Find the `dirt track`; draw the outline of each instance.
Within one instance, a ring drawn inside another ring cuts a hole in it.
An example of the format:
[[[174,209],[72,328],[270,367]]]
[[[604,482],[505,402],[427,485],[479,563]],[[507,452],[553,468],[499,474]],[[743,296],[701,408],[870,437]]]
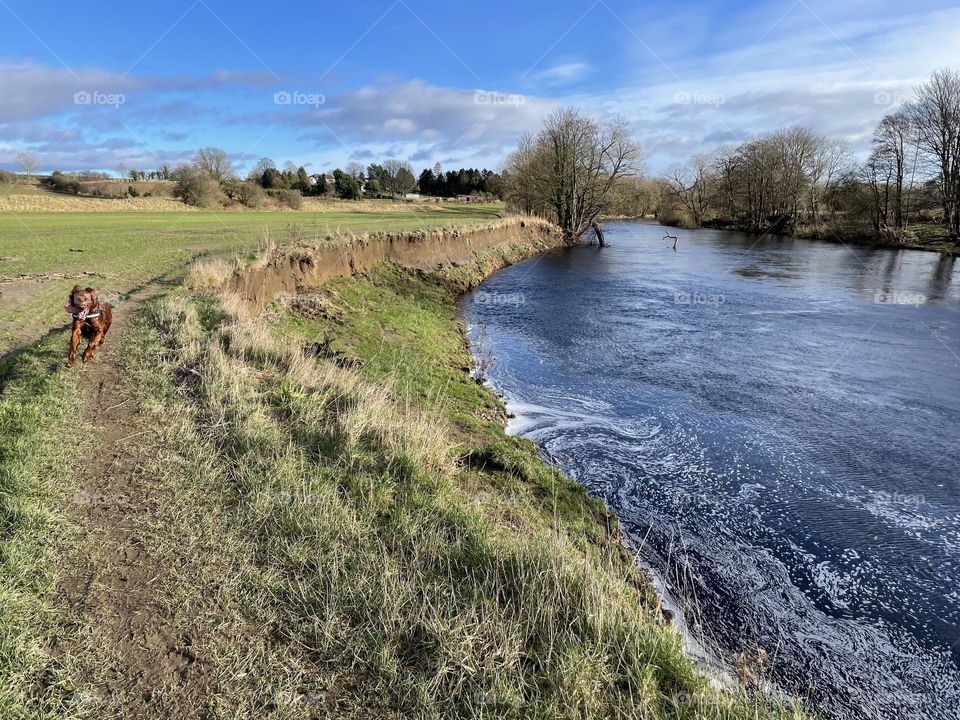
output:
[[[91,362],[72,370],[81,373],[85,396],[80,424],[85,427],[90,444],[80,465],[71,511],[80,533],[78,551],[65,560],[59,590],[63,604],[79,627],[77,646],[57,649],[68,668],[83,665],[72,680],[75,687],[83,688],[73,700],[93,717],[154,718],[161,717],[200,718],[209,686],[206,669],[193,650],[197,638],[179,634],[175,628],[184,626],[183,612],[174,608],[167,591],[183,566],[169,555],[176,542],[163,542],[164,553],[159,552],[158,534],[165,532],[157,511],[163,489],[144,472],[143,439],[156,431],[137,411],[136,400],[124,382],[124,344],[133,314],[142,303],[161,289],[156,283],[138,291],[115,310],[115,320],[104,345]]]

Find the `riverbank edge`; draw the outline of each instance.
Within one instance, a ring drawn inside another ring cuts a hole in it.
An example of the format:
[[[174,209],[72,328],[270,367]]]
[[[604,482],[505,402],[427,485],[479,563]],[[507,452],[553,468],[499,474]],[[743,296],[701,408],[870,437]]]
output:
[[[480,360],[471,345],[459,305],[465,295],[499,270],[558,248],[572,246],[552,223],[526,218],[508,218],[495,226],[464,230],[441,229],[397,235],[377,234],[357,239],[344,239],[322,247],[301,245],[275,249],[269,258],[254,267],[237,271],[226,284],[225,293],[239,301],[245,312],[255,315],[277,303],[283,308],[299,296],[321,290],[328,283],[340,279],[366,280],[369,274],[385,264],[395,264],[422,277],[438,280],[453,293],[448,309],[460,319],[458,337],[471,356],[475,367],[462,369],[465,376],[472,376]],[[532,441],[516,438],[536,449],[536,461],[548,470],[560,473],[586,499],[602,508],[603,519],[595,519],[598,534],[614,539],[620,558],[626,561],[641,579],[645,592],[655,595],[657,614],[682,640],[686,659],[715,691],[741,694],[744,689],[734,674],[738,671],[710,653],[685,630],[684,620],[652,569],[638,562],[636,545],[621,532],[617,515],[601,501],[588,495],[585,487],[568,479],[561,470],[542,457],[540,450]],[[496,419],[500,433],[506,437],[508,415],[504,397],[481,378],[474,377],[496,405]],[[762,686],[748,688],[779,702],[791,702],[765,681]],[[359,362],[364,360],[340,355],[338,361]]]
[[[241,302],[249,312],[258,313],[269,304],[283,298],[291,298],[334,279],[363,275],[382,262],[390,262],[412,271],[431,273],[451,268],[462,268],[475,261],[478,256],[498,247],[510,246],[518,253],[531,255],[567,244],[560,230],[547,221],[536,218],[514,216],[481,226],[435,228],[405,233],[370,233],[332,237],[322,242],[301,242],[267,249],[264,256],[245,267],[237,269],[225,282],[225,290]],[[453,272],[449,278],[462,277],[463,273]]]

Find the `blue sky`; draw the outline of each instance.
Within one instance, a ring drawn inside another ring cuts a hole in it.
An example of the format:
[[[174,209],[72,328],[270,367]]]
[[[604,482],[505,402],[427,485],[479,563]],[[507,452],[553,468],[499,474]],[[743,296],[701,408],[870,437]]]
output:
[[[799,123],[844,139],[861,152],[877,119],[908,97],[912,87],[939,66],[960,67],[960,12],[955,3],[923,0],[908,3],[812,0],[649,3],[609,0],[458,3],[427,0],[383,0],[359,3],[274,3],[208,0],[170,0],[153,3],[0,1],[0,167],[12,167],[16,152],[29,148],[38,153],[42,170],[149,168],[184,161],[200,146],[216,145],[228,150],[241,171],[263,156],[324,172],[352,161],[368,162],[393,157],[410,160],[417,170],[430,165],[499,167],[523,131],[535,130],[542,116],[558,105],[575,105],[599,118],[625,116],[645,151],[647,168],[654,173],[689,155],[780,127]]]

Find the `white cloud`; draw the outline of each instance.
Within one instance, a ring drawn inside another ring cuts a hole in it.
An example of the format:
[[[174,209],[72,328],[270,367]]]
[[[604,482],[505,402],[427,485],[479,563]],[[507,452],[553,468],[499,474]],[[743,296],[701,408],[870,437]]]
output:
[[[590,66],[583,62],[570,62],[558,64],[537,73],[532,77],[535,81],[552,85],[563,85],[575,82],[584,78],[590,72]]]
[[[26,61],[15,63],[0,63],[0,122],[31,119],[75,108],[75,94],[80,92],[112,94],[131,92],[143,86],[142,80],[131,76],[125,77],[118,73],[100,69],[79,69],[72,71],[65,68],[55,68]]]
[[[752,39],[735,48],[700,60],[698,68],[676,67],[680,80],[665,73],[665,81],[574,99],[581,106],[624,115],[631,121],[639,139],[646,145],[651,170],[659,171],[672,162],[719,145],[792,125],[804,125],[825,134],[849,140],[857,152],[864,153],[872,130],[881,117],[912,96],[912,88],[939,66],[960,66],[960,47],[954,40],[960,33],[960,8],[877,19],[863,17],[824,26],[800,4],[783,21],[782,32],[773,32],[751,46]]]
[[[275,115],[285,122],[304,129],[303,138],[329,143],[332,137],[348,145],[356,143],[366,146],[398,144],[421,159],[428,152],[435,156],[460,155],[485,159],[493,163],[511,150],[520,134],[538,128],[541,117],[558,104],[555,100],[519,95],[515,93],[442,87],[417,80],[384,87],[370,86],[329,98],[319,111]]]

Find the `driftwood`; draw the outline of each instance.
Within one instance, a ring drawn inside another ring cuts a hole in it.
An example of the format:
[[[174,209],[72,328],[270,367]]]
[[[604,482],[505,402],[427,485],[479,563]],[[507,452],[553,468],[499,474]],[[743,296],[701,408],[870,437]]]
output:
[[[600,247],[606,247],[605,239],[602,227],[598,222],[593,222],[591,226],[595,234],[597,240]]]
[[[671,239],[674,241],[673,245],[673,249],[676,250],[677,248],[678,241],[678,237],[676,236],[670,235],[669,233],[665,235],[663,239]]]

